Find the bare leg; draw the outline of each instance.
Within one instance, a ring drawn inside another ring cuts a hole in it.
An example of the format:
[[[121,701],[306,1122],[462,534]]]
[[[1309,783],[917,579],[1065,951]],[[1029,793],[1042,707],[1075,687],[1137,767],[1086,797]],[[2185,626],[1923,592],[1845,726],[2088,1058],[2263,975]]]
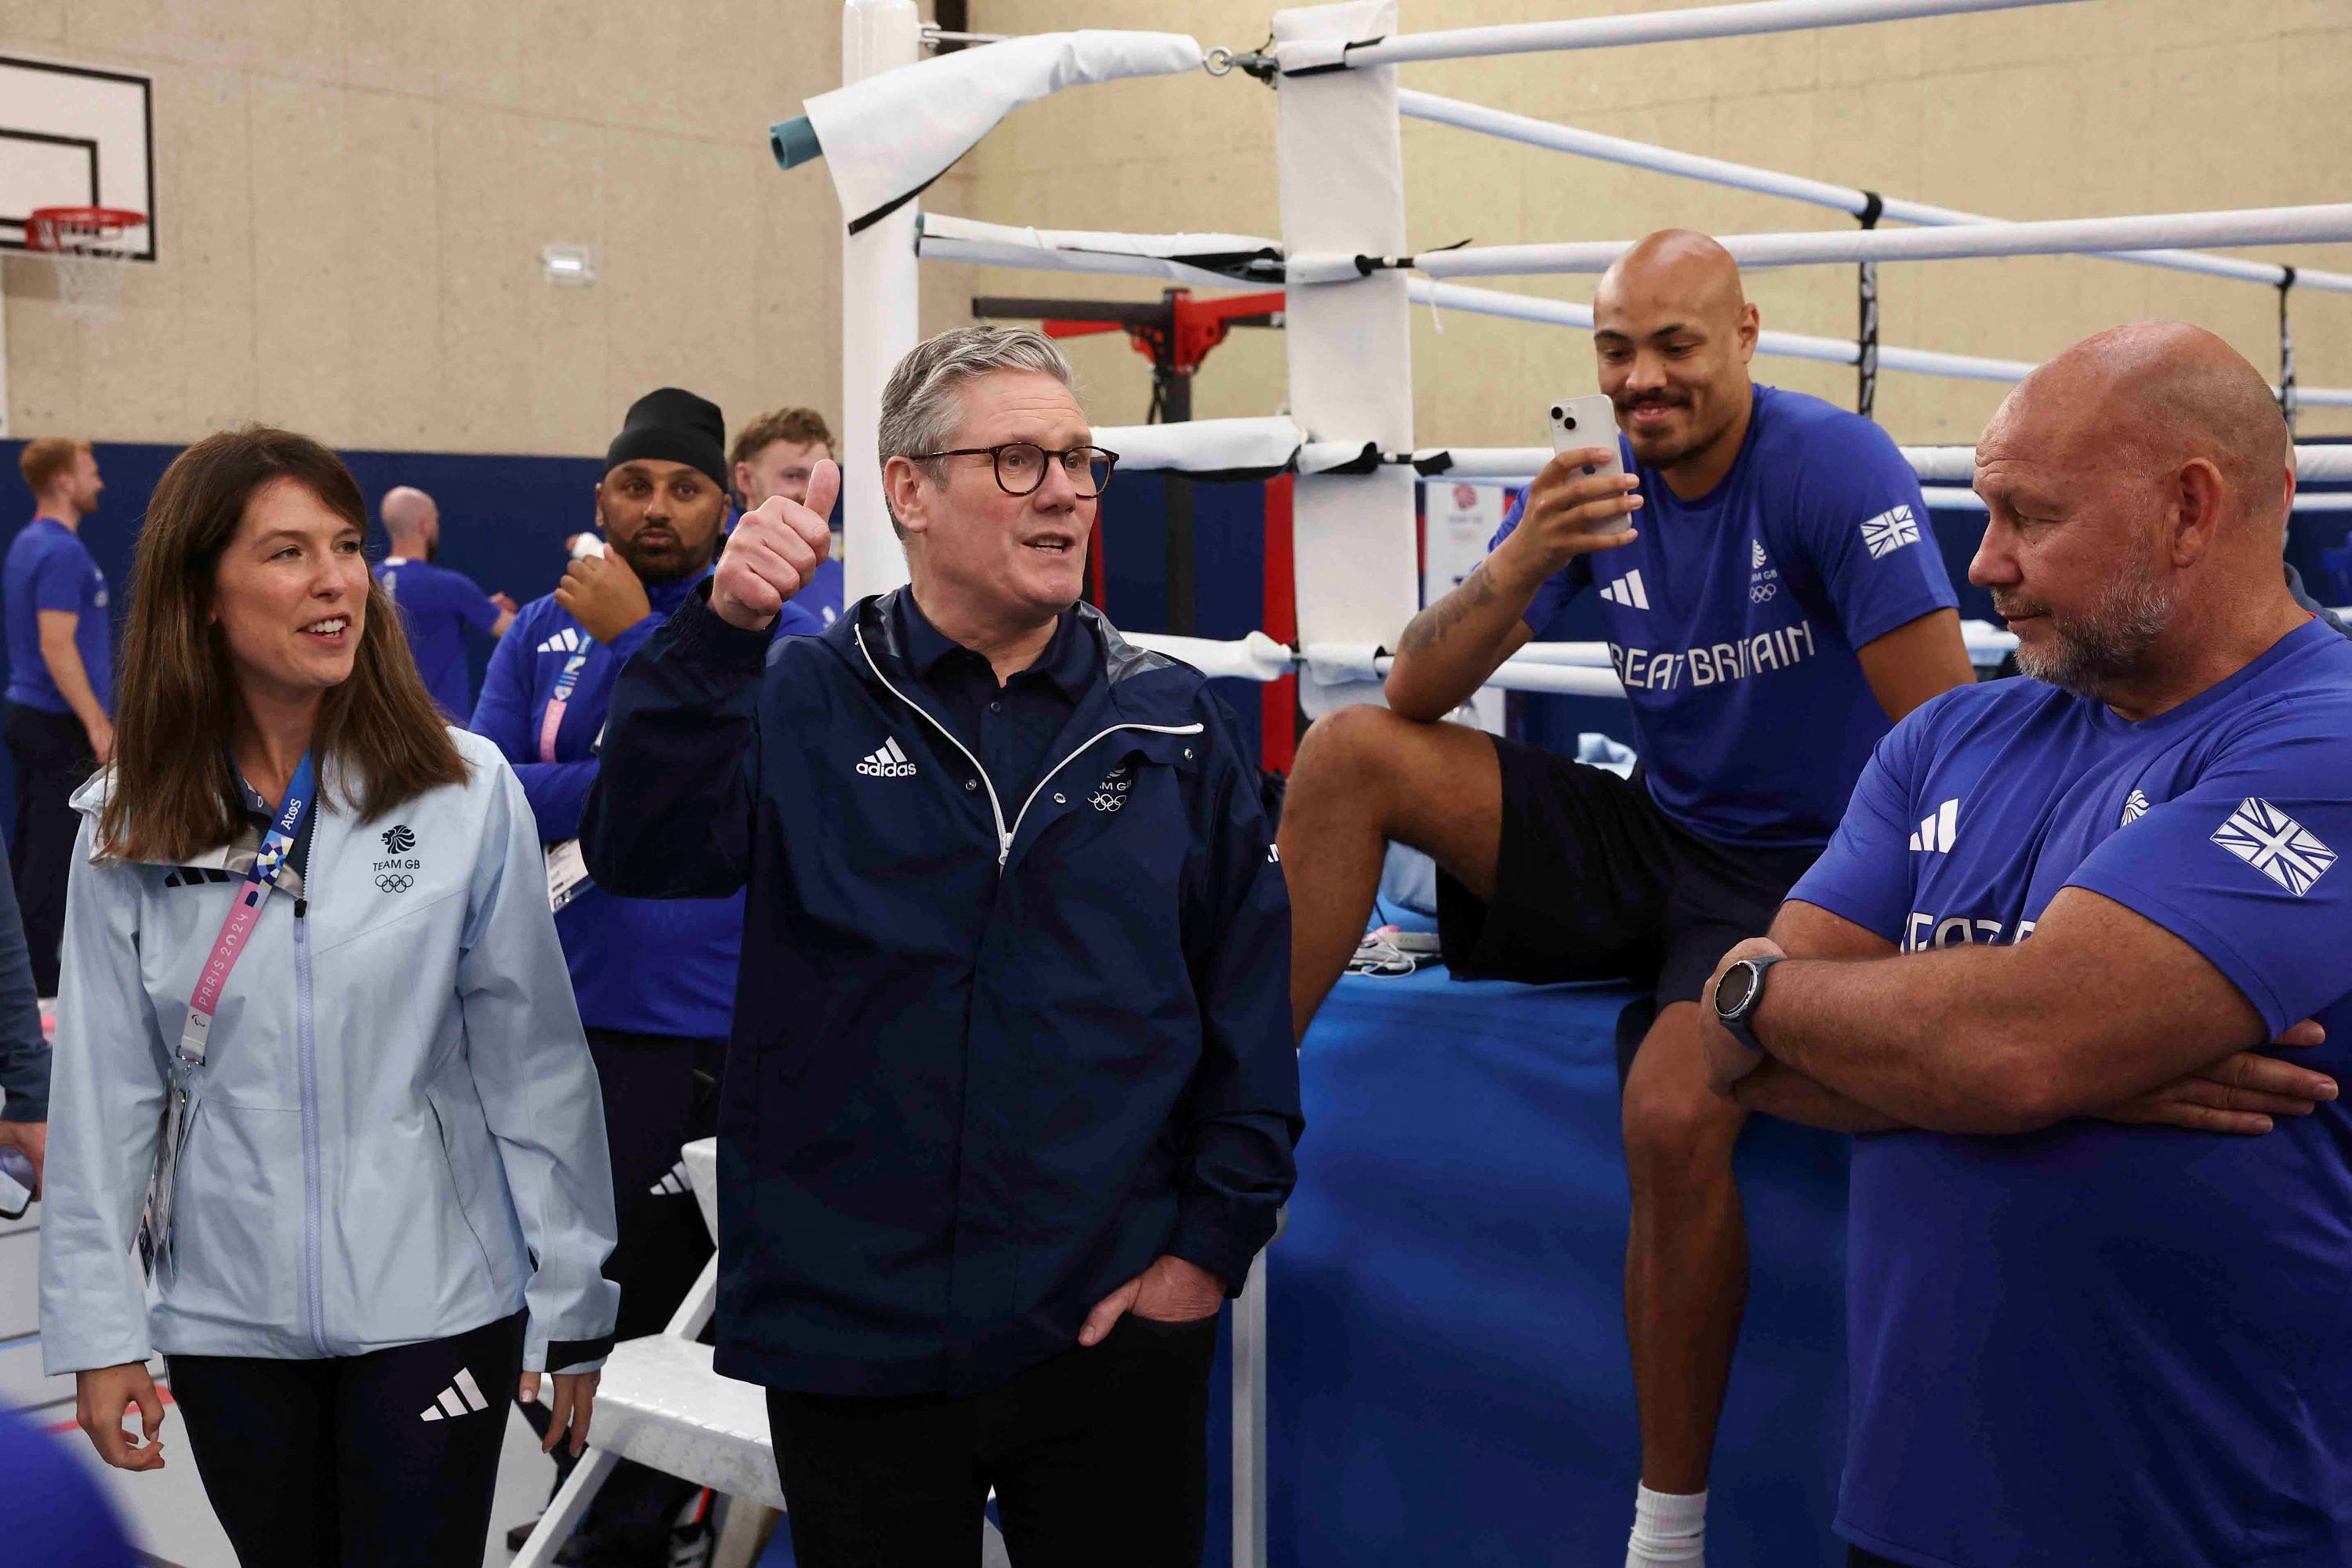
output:
[[[1401,841],[1422,850],[1478,897],[1492,896],[1501,819],[1500,773],[1492,742],[1485,733],[1462,726],[1409,721],[1381,708],[1358,705],[1328,715],[1313,725],[1301,745],[1286,797],[1277,842],[1292,908],[1292,996],[1295,1028],[1300,1038],[1357,946],[1375,898],[1388,840]]]
[[[1687,1494],[1704,1490],[1742,1314],[1748,1281],[1748,1252],[1743,1214],[1732,1171],[1732,1152],[1748,1112],[1715,1096],[1706,1086],[1695,1004],[1685,1002],[1664,1007],[1640,1047],[1626,1084],[1622,1115],[1633,1205],[1625,1278],[1627,1325],[1639,1413],[1644,1484],[1655,1491]]]

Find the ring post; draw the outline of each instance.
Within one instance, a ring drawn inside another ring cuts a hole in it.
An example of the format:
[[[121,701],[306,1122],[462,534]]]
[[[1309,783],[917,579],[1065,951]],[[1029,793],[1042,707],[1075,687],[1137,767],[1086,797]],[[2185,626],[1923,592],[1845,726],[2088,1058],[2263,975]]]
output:
[[[916,203],[910,201],[857,233],[845,233],[843,243],[842,447],[845,598],[850,601],[895,587],[908,580],[904,554],[887,517],[880,480],[877,429],[883,385],[895,363],[918,342],[919,298]],[[921,17],[913,0],[845,0],[841,52],[845,85],[919,61]]]
[[[1395,69],[1384,66],[1286,78],[1277,96],[1276,153],[1282,237],[1287,255],[1398,256],[1408,247]],[[1418,608],[1413,469],[1385,462],[1364,474],[1299,474],[1293,506],[1297,634],[1302,646],[1314,643],[1391,645]],[[1286,310],[1291,414],[1308,437],[1373,443],[1385,454],[1413,449],[1408,281],[1402,271],[1377,269],[1335,282],[1288,285]],[[1395,0],[1349,0],[1345,3],[1278,12],[1272,24],[1276,42],[1349,40],[1395,33]],[[1351,702],[1381,700],[1378,680],[1368,670],[1325,682],[1311,667],[1300,676],[1301,702],[1311,718]]]

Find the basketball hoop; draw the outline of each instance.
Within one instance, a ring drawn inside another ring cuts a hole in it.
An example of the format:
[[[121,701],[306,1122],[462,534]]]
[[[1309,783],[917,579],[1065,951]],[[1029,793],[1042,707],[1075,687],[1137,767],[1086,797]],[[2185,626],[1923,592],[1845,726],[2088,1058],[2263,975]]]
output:
[[[60,206],[34,209],[26,219],[26,250],[48,258],[58,280],[59,299],[68,315],[84,321],[107,321],[116,315],[115,302],[127,278],[131,254],[116,246],[128,231],[145,226],[147,215],[134,210],[95,206]]]

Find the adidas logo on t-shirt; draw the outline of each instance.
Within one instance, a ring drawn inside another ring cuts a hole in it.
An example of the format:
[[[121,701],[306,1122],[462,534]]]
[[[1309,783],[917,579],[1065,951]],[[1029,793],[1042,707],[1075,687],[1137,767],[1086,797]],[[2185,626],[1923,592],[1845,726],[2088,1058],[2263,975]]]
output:
[[[1639,569],[1601,588],[1601,596],[1604,599],[1620,605],[1646,610],[1650,607]]]
[[[862,774],[877,777],[897,778],[914,776],[917,767],[906,757],[894,738],[886,738],[885,744],[857,763],[856,771]]]
[[[1916,542],[1919,537],[1917,523],[1909,504],[1903,503],[1861,523],[1861,531],[1871,558],[1879,559],[1900,548]]]
[[[537,652],[569,653],[578,651],[586,642],[575,627],[566,627],[538,645]]]
[[[649,1190],[653,1195],[677,1195],[692,1191],[690,1173],[682,1159],[661,1177]]]
[[[440,1393],[435,1405],[426,1406],[419,1419],[429,1422],[442,1420],[444,1416],[457,1417],[488,1408],[488,1403],[482,1394],[469,1370],[461,1368],[449,1386]]]
[[[1955,798],[1943,802],[1937,811],[1920,821],[1918,829],[1910,836],[1908,847],[1912,851],[1949,852],[1954,847],[1956,837],[1956,822],[1958,801]]]

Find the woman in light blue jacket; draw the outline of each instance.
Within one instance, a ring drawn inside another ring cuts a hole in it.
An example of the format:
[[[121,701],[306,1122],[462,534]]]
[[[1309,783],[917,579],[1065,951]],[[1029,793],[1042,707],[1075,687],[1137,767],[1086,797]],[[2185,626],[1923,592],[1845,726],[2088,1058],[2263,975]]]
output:
[[[259,426],[208,437],[177,458],[158,487],[138,546],[113,764],[75,797],[85,816],[72,874],[55,1057],[42,1258],[42,1336],[47,1370],[78,1373],[80,1424],[110,1464],[160,1468],[163,1405],[144,1363],[160,1351],[202,1479],[244,1567],[479,1564],[510,1387],[530,1399],[552,1371],[550,1443],[583,1444],[618,1293],[599,1273],[615,1231],[598,1089],[550,911],[538,832],[518,782],[495,746],[443,724],[362,554],[365,508],[350,473],[322,446]],[[122,1430],[135,1405],[145,1441]]]

